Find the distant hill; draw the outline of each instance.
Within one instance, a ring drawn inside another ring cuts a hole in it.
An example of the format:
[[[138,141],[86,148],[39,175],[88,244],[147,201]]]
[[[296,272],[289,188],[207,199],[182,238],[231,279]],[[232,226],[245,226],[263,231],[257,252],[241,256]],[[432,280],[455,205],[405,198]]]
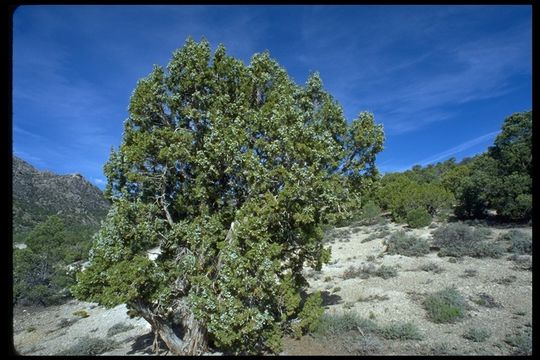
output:
[[[13,156],[13,175],[12,179],[13,189],[13,230],[14,236],[20,236],[30,230],[39,223],[44,221],[49,215],[58,214],[65,222],[67,227],[73,230],[78,228],[91,230],[98,229],[101,221],[106,215],[110,205],[103,195],[102,191],[79,174],[60,175],[45,171],[40,171],[20,158]]]

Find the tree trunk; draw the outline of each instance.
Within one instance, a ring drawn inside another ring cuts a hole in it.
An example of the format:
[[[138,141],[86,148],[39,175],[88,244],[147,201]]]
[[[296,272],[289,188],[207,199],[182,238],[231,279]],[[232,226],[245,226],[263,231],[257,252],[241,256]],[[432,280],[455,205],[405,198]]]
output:
[[[154,332],[158,334],[171,352],[176,355],[201,355],[207,348],[207,341],[208,341],[206,328],[200,324],[191,311],[183,304],[176,310],[179,314],[181,319],[181,324],[174,324],[164,319],[153,311],[150,305],[140,302],[136,304],[131,304],[132,307],[140,313],[143,318],[150,323]]]

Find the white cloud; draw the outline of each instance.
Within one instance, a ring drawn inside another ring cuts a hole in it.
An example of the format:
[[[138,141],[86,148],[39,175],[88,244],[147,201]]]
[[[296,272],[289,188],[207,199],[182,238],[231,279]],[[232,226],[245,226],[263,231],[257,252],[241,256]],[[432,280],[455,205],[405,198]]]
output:
[[[436,162],[462,152],[473,147],[473,146],[493,140],[500,131],[493,131],[468,141],[444,151],[423,160],[417,163],[423,166]]]

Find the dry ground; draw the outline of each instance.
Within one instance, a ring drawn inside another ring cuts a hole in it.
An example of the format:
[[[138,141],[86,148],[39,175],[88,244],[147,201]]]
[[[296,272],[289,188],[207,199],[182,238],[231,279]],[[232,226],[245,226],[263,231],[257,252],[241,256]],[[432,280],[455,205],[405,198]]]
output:
[[[309,292],[320,290],[324,293],[326,312],[331,314],[352,311],[383,326],[395,322],[410,322],[416,325],[422,335],[422,340],[393,340],[371,339],[370,353],[383,355],[406,354],[512,354],[515,349],[504,341],[507,334],[518,333],[532,327],[532,271],[518,268],[514,262],[506,259],[508,254],[498,259],[465,257],[457,262],[451,262],[449,257],[440,257],[434,252],[422,257],[409,257],[385,254],[383,233],[369,241],[361,241],[384,229],[389,233],[402,229],[402,225],[389,223],[377,225],[336,229],[329,241],[332,251],[332,261],[319,272],[305,269],[310,285]],[[22,355],[54,355],[66,350],[86,336],[116,341],[117,346],[103,355],[152,355],[150,349],[153,338],[147,323],[141,319],[129,319],[124,305],[108,310],[94,304],[72,300],[67,304],[45,308],[14,308],[13,339],[16,350]],[[321,339],[307,335],[299,339],[285,338],[283,354],[289,355],[360,354],[362,346],[368,340],[359,332],[352,332],[342,339]],[[466,298],[470,308],[464,320],[451,324],[436,324],[428,320],[421,303],[425,295],[453,285]],[[342,279],[346,268],[368,264],[396,266],[399,275],[388,279],[378,277]],[[477,343],[465,339],[461,336],[470,327],[488,329],[492,335],[485,341]],[[482,306],[474,302],[480,293],[489,294],[499,307]],[[119,323],[133,327],[110,337],[106,333],[112,326]],[[432,227],[406,231],[431,240]],[[438,273],[423,271],[420,266],[433,262],[444,270]],[[490,238],[493,242],[500,233],[510,229],[491,227],[493,233]],[[85,318],[72,314],[80,309],[86,311],[89,316]],[[476,270],[474,276],[464,276],[467,269]],[[519,229],[531,233],[531,226]]]

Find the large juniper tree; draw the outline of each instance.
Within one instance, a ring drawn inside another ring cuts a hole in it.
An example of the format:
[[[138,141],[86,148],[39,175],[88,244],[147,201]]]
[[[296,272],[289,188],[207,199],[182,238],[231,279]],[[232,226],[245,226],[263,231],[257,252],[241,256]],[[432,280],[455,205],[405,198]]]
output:
[[[248,65],[227,55],[221,44],[212,55],[208,42],[188,39],[185,46],[175,52],[166,70],[158,66],[138,83],[132,95],[121,146],[113,152],[104,168],[109,181],[105,192],[114,204],[94,241],[89,268],[79,275],[73,291],[77,297],[111,307],[123,303],[147,320],[174,354],[198,354],[209,346],[241,353],[278,352],[283,332],[290,328],[307,328],[321,307],[316,293],[303,302],[300,291],[307,284],[301,273],[305,265],[318,269],[330,259],[330,250],[323,247],[321,225],[370,183],[377,174],[374,161],[383,144],[383,127],[374,124],[373,115],[364,112],[348,125],[338,103],[325,91],[317,74],[311,75],[304,87],[296,85],[268,53],[255,54]],[[147,250],[159,246],[160,253],[154,260],[147,257]]]

